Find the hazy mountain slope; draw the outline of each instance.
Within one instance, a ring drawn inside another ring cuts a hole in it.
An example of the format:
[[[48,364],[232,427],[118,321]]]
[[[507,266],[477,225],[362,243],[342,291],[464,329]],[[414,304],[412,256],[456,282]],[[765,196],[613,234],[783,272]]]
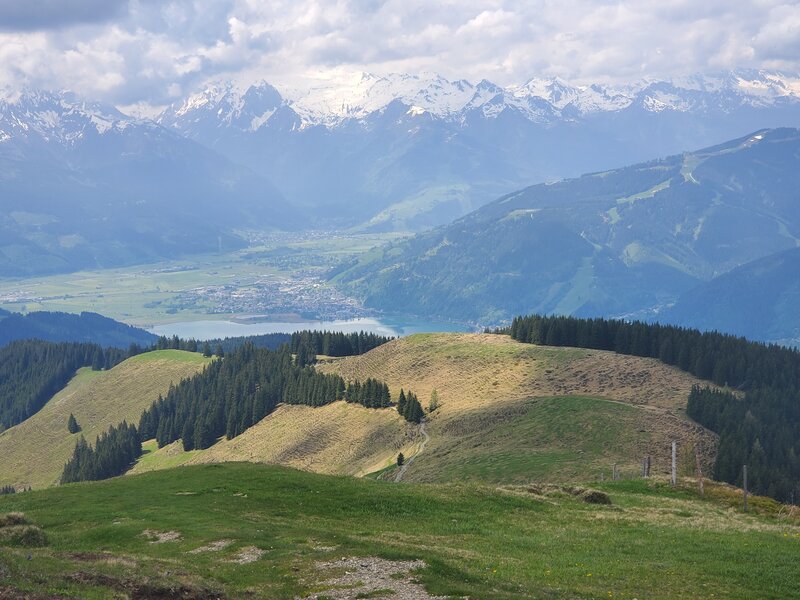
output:
[[[795,198],[800,182],[800,132],[792,128],[759,132],[713,148],[551,184],[536,185],[504,197],[451,224],[385,249],[380,256],[339,273],[335,280],[363,298],[368,305],[388,310],[489,321],[535,312],[586,315],[639,315],[670,302],[697,284],[750,261],[797,245],[800,234],[800,207]]]
[[[137,423],[142,412],[161,394],[166,394],[169,386],[199,371],[209,361],[199,354],[180,351],[166,350],[137,355],[107,371],[80,370],[67,387],[57,394],[37,413],[25,421],[0,433],[0,485],[31,486],[39,488],[56,484],[66,462],[72,454],[77,440],[81,434],[93,445],[98,435],[124,420]],[[67,429],[67,419],[72,412],[83,432],[71,435]]]
[[[659,316],[659,320],[710,330],[714,329],[747,337],[751,339],[796,345],[800,343],[800,314],[797,309],[800,304],[800,248],[794,248],[746,264],[684,293],[672,307]]]
[[[19,339],[37,339],[58,342],[90,342],[106,347],[110,346],[127,349],[132,343],[145,347],[155,342],[158,337],[142,329],[136,328],[95,313],[83,312],[79,315],[67,313],[38,311],[24,315],[2,311],[0,315],[0,346]]]
[[[158,258],[240,246],[244,243],[233,231],[238,227],[283,227],[296,224],[289,208],[265,179],[202,146],[152,123],[127,117],[112,108],[83,101],[67,93],[27,92],[13,99],[0,101],[0,275],[21,275],[135,263]]]
[[[532,79],[524,85],[503,88],[485,80],[475,84],[462,80],[451,81],[435,74],[378,76],[362,73],[302,90],[278,90],[264,82],[245,89],[229,84],[213,85],[168,108],[158,119],[160,124],[214,149],[272,180],[290,201],[311,209],[311,218],[377,229],[416,229],[448,222],[508,192],[526,185],[619,166],[716,143],[765,127],[800,126],[800,75],[754,71],[735,71],[663,81],[644,81],[622,86],[593,85],[573,86],[561,80]]]

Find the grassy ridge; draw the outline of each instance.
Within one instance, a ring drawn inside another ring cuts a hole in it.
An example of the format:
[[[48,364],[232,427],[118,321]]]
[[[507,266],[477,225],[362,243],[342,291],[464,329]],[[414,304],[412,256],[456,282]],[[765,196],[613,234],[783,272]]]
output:
[[[55,484],[80,435],[84,435],[90,443],[102,432],[124,420],[137,423],[142,411],[156,399],[159,393],[166,393],[170,385],[197,372],[209,361],[200,354],[174,350],[162,350],[135,356],[107,371],[80,370],[67,386],[57,394],[37,413],[22,423],[0,434],[0,485],[29,485],[37,488]],[[70,434],[67,429],[67,419],[72,412],[83,430],[77,434]]]
[[[0,498],[0,513],[21,509],[49,535],[51,547],[0,552],[0,570],[8,574],[3,583],[22,590],[87,598],[110,597],[120,582],[166,583],[222,592],[231,597],[295,598],[324,588],[314,562],[352,556],[424,559],[429,566],[415,575],[431,593],[496,599],[527,598],[672,598],[676,597],[783,598],[795,595],[800,566],[796,560],[800,539],[797,519],[741,513],[722,501],[700,499],[690,490],[674,490],[656,482],[616,482],[602,485],[615,504],[609,506],[591,505],[553,489],[532,494],[523,488],[505,491],[478,485],[401,485],[318,475],[274,467],[239,463],[181,468]],[[265,550],[261,558],[249,564],[230,563],[247,547]],[[141,534],[146,530],[180,534],[176,541],[154,544]],[[188,553],[223,538],[231,543],[218,552]],[[758,504],[774,514],[776,504],[764,499]],[[708,494],[726,495],[725,487]]]
[[[349,357],[317,368],[351,379],[371,377],[387,382],[395,395],[401,387],[415,391],[426,407],[432,391],[436,388],[441,405],[429,418],[427,429],[431,439],[424,452],[407,470],[408,481],[437,482],[469,479],[490,482],[557,481],[583,481],[596,479],[602,469],[608,474],[615,462],[624,472],[638,472],[644,455],[652,455],[654,472],[666,474],[669,470],[669,442],[675,438],[686,450],[702,438],[707,469],[712,463],[716,439],[683,416],[689,391],[700,380],[656,360],[618,355],[610,352],[522,344],[500,334],[419,334],[395,340],[361,356]]]
[[[429,416],[430,443],[406,473],[409,481],[432,482],[471,480],[498,483],[537,481],[585,481],[597,479],[602,470],[608,475],[616,462],[624,473],[638,473],[644,455],[652,455],[654,472],[669,472],[669,442],[676,438],[687,451],[696,440],[704,436],[707,473],[712,463],[715,440],[680,415],[694,378],[656,361],[599,351],[534,346],[516,342],[506,336],[465,334],[419,334],[390,342],[364,355],[337,360],[316,368],[340,374],[350,380],[374,377],[389,384],[396,399],[401,388],[415,390],[426,407],[432,390],[437,389],[442,406]],[[395,410],[371,410],[339,402],[323,407],[283,406],[241,435],[198,452],[183,453],[179,443],[147,453],[134,469],[134,473],[181,465],[243,460],[279,464],[326,474],[364,475],[392,465],[399,451],[413,457],[422,442],[418,430],[401,419]]]

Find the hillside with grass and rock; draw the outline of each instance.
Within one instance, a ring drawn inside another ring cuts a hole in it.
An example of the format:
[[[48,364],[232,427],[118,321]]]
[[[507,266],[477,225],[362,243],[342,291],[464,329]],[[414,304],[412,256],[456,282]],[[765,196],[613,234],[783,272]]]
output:
[[[394,478],[397,454],[415,458],[402,478],[409,481],[444,481],[469,480],[502,483],[535,481],[576,481],[610,476],[615,463],[620,472],[638,474],[644,456],[651,454],[654,472],[665,473],[669,470],[669,444],[679,439],[686,452],[700,446],[706,470],[710,471],[715,458],[716,436],[689,420],[685,414],[687,395],[700,380],[654,360],[593,350],[525,345],[499,334],[419,334],[390,342],[362,355],[329,360],[315,366],[318,371],[340,375],[346,382],[371,378],[387,382],[396,402],[402,389],[417,394],[426,412],[426,437],[418,426],[403,419],[394,408],[371,409],[339,400],[323,406],[283,405],[238,436],[221,440],[206,449],[185,452],[180,441],[160,448],[149,442],[133,473],[180,465],[244,460],[284,465],[322,473]],[[429,403],[436,389],[437,407],[431,412]],[[694,466],[694,454],[685,457]],[[428,436],[423,453],[419,451]]]
[[[0,596],[11,598],[141,598],[226,599],[250,598],[322,600],[326,599],[401,598],[409,600],[482,598],[488,600],[551,598],[787,598],[794,595],[800,568],[796,559],[800,530],[797,513],[770,499],[751,497],[749,513],[741,511],[741,493],[727,486],[707,483],[703,497],[689,480],[672,489],[664,480],[598,482],[590,486],[558,485],[501,486],[470,483],[403,485],[345,477],[325,476],[272,466],[231,463],[193,466],[0,497]]]

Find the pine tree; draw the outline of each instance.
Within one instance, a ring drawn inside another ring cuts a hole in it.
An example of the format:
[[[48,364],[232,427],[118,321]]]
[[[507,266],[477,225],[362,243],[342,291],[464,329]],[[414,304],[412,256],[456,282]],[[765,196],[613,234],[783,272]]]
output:
[[[405,394],[402,388],[401,388],[398,400],[397,409],[400,415],[406,416],[405,415],[407,400]]]
[[[396,464],[397,462],[397,466],[401,466],[404,464],[405,460],[404,453],[400,452],[397,457]]]
[[[81,428],[78,423],[73,413],[71,413],[68,419],[68,425],[67,423],[69,433],[74,434],[80,432]]]

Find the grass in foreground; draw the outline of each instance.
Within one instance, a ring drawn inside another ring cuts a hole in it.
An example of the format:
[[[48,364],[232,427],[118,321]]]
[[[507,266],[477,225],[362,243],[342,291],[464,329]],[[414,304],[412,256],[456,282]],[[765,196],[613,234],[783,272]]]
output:
[[[183,586],[202,598],[201,590],[213,590],[231,597],[294,598],[313,592],[324,593],[314,562],[352,556],[422,559],[429,565],[415,575],[434,594],[499,599],[524,598],[672,598],[676,597],[783,598],[795,595],[799,571],[800,529],[795,518],[740,513],[725,500],[700,499],[690,490],[674,490],[652,482],[626,481],[603,484],[614,503],[610,506],[590,505],[554,488],[535,494],[521,488],[506,491],[478,485],[400,485],[341,477],[322,476],[275,467],[239,463],[188,467],[89,484],[80,484],[0,498],[0,514],[20,510],[46,533],[51,545],[42,549],[12,548],[0,553],[0,572],[7,574],[2,583],[26,592],[103,599],[138,584]],[[243,565],[233,561],[247,548],[265,551],[259,560]],[[142,534],[147,530],[179,538],[158,544]],[[189,552],[224,540],[231,543],[216,551]],[[766,502],[764,509],[776,513],[774,503]]]

